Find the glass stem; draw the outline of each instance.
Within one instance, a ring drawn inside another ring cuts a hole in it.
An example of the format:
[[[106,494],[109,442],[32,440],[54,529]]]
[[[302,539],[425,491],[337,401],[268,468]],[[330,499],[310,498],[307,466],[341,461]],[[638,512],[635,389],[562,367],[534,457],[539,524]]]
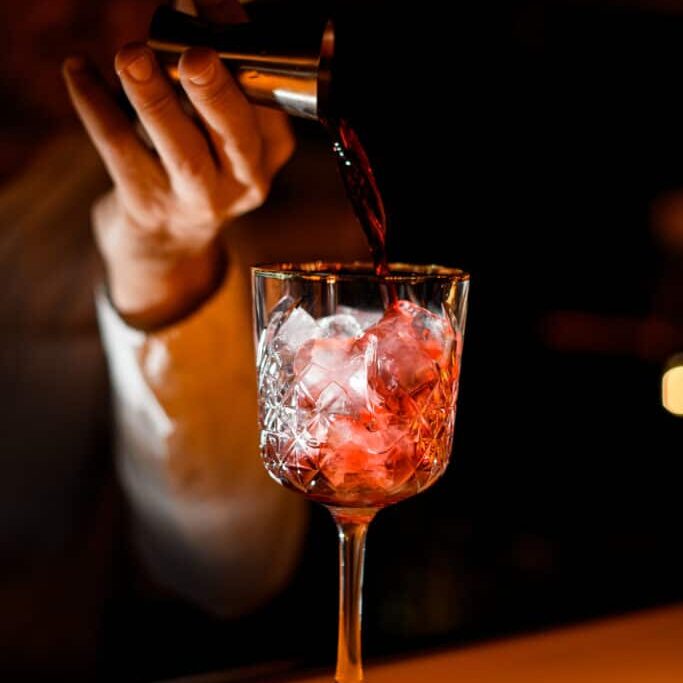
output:
[[[375,514],[375,510],[344,510],[331,508],[331,511],[337,525],[339,544],[339,562],[340,566],[338,643],[337,662],[335,678],[336,683],[355,683],[363,680],[361,649],[362,592],[366,535],[370,521]]]

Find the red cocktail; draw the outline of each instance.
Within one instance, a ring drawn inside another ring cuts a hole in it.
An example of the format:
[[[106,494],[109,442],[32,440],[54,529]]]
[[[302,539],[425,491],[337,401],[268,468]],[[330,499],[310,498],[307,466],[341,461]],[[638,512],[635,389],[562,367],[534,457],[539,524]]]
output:
[[[336,680],[342,683],[362,680],[360,649],[360,608],[364,541],[368,523],[379,509],[425,490],[443,473],[451,452],[468,289],[468,275],[455,269],[391,265],[391,275],[378,275],[373,266],[311,263],[297,266],[286,264],[253,269],[259,391],[260,449],[267,470],[279,483],[327,506],[339,524],[341,577],[339,655]]]

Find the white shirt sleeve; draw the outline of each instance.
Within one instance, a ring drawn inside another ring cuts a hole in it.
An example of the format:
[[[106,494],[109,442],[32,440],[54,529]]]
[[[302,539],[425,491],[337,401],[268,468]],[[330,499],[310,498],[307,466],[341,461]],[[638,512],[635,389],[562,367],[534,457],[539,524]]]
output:
[[[97,294],[99,324],[108,360],[114,397],[118,470],[134,514],[140,550],[149,568],[158,580],[209,609],[231,617],[251,610],[272,596],[286,582],[296,564],[306,524],[305,501],[269,480],[258,455],[255,363],[253,354],[250,293],[246,269],[231,266],[221,289],[197,311],[183,321],[150,334],[130,327],[120,318],[102,289]]]

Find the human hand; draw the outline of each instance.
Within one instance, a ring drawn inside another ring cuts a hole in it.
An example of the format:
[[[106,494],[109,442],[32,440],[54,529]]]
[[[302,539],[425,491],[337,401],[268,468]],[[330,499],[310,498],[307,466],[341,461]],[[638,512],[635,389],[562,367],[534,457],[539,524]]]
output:
[[[157,155],[147,148],[92,66],[82,58],[67,59],[64,71],[72,102],[114,182],[113,190],[97,201],[92,214],[95,236],[107,269],[110,297],[122,316],[143,327],[162,326],[189,311],[211,291],[220,275],[221,261],[217,238],[224,223],[260,205],[267,195],[273,176],[291,155],[295,144],[285,115],[251,106],[212,50],[192,49],[183,54],[179,65],[180,83],[202,122],[198,123],[187,113],[148,46],[133,43],[120,50],[114,62],[126,94],[157,151]],[[242,10],[235,0],[197,0],[198,11],[211,21],[235,22]]]

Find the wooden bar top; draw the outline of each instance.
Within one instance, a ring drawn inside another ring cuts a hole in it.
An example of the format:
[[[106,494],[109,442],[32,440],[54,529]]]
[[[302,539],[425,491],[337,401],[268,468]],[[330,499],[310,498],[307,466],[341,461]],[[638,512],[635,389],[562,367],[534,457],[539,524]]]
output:
[[[366,667],[365,683],[683,683],[683,604],[552,629],[545,632],[403,658],[381,664],[371,664]],[[285,673],[292,665],[283,662],[279,664],[265,664],[250,668],[175,679],[169,683],[333,683],[333,666],[321,674],[287,677]]]
[[[366,668],[366,683],[654,683],[683,683],[683,605],[622,616],[549,631],[542,633],[431,654]],[[331,672],[326,676],[293,679],[290,683],[332,683],[333,677]]]

